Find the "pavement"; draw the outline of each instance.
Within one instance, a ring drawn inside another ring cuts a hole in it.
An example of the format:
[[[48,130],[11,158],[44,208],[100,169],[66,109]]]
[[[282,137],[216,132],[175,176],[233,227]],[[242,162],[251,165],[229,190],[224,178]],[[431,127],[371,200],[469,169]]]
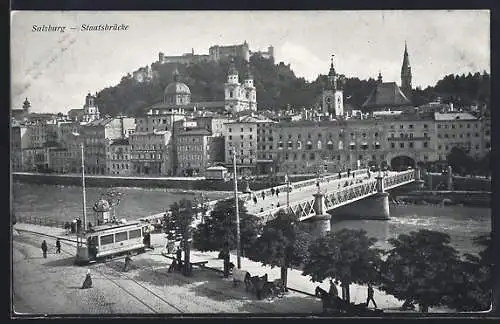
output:
[[[166,242],[165,234],[153,234],[151,239],[154,250],[132,257],[132,269],[125,273],[121,272],[124,262],[122,257],[108,262],[79,267],[73,265],[76,243],[72,242],[75,237],[62,229],[19,223],[13,226],[16,233],[13,237],[13,276],[14,308],[15,312],[53,314],[162,313],[307,313],[321,313],[321,304],[320,299],[310,296],[318,285],[324,289],[329,290],[329,282],[313,283],[309,276],[303,276],[300,270],[290,269],[288,275],[288,287],[292,289],[285,297],[259,301],[242,287],[233,288],[231,280],[222,278],[223,261],[217,258],[217,252],[202,252],[194,250],[191,253],[191,262],[208,261],[206,269],[194,268],[194,277],[185,277],[176,273],[166,273],[171,261],[162,255]],[[263,265],[245,258],[241,258],[241,268],[248,271],[252,276],[268,274],[270,281],[280,277],[280,269]],[[393,297],[375,289],[375,299],[379,308],[396,313],[403,302]],[[352,301],[356,303],[366,302],[368,287],[352,284],[350,290]],[[84,279],[88,268],[93,276],[94,287],[86,290],[79,289]],[[40,244],[44,238],[50,247],[47,259],[41,257]],[[63,254],[55,254],[55,237],[61,237]],[[448,309],[430,309],[431,312],[448,312]],[[236,264],[236,255],[232,252],[231,261]],[[41,236],[32,233],[39,233],[53,237]]]

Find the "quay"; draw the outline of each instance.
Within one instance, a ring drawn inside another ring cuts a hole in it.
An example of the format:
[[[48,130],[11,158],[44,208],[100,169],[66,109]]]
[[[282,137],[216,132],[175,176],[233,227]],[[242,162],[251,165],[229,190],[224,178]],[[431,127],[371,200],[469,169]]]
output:
[[[291,314],[321,314],[321,299],[311,296],[318,285],[324,289],[329,289],[329,282],[313,283],[308,276],[303,276],[300,270],[290,268],[288,276],[290,292],[283,297],[272,300],[258,300],[241,286],[234,288],[231,279],[222,279],[223,262],[217,258],[217,252],[201,252],[194,250],[191,254],[191,262],[206,262],[205,268],[194,268],[192,277],[185,277],[177,273],[166,273],[171,261],[163,256],[165,243],[164,234],[153,234],[151,238],[154,250],[132,257],[132,268],[124,274],[121,269],[124,263],[123,258],[118,258],[108,262],[92,264],[88,266],[80,267],[73,264],[76,244],[64,229],[28,224],[18,223],[13,226],[13,268],[14,308],[17,313],[62,314],[173,313],[240,313]],[[264,266],[260,263],[242,257],[242,268],[254,275],[268,274],[270,281],[279,278],[281,269]],[[376,289],[375,296],[378,307],[389,312],[397,312],[403,302]],[[366,287],[354,284],[350,286],[352,301],[358,303],[366,301]],[[79,290],[88,268],[92,272],[93,289]],[[49,252],[46,260],[41,255],[40,244],[45,238],[49,246]],[[55,237],[61,238],[63,254],[55,254]],[[429,311],[433,312],[446,312],[450,310],[436,308]],[[234,261],[236,254],[232,253],[230,258]]]

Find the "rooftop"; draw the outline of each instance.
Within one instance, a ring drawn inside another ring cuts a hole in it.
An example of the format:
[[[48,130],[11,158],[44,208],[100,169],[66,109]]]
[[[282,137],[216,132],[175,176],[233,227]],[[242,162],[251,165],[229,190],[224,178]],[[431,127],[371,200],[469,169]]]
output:
[[[104,126],[110,123],[110,122],[114,119],[110,117],[108,118],[103,118],[95,120],[92,121],[84,125],[86,127]]]
[[[435,112],[434,115],[436,121],[441,121],[462,120],[477,120],[478,118],[469,113],[461,112],[457,112],[443,113]]]
[[[403,93],[400,89],[395,82],[387,82],[385,83],[378,83],[375,88],[361,107],[366,108],[391,107],[407,106],[411,106],[411,102]]]

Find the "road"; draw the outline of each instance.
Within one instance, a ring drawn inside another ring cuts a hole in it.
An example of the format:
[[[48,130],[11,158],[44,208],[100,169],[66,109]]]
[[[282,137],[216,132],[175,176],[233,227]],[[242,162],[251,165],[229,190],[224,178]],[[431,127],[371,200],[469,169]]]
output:
[[[14,311],[18,314],[97,314],[196,313],[301,313],[320,312],[321,304],[317,299],[296,293],[292,293],[271,302],[266,300],[257,300],[242,287],[233,288],[231,280],[222,279],[220,274],[209,270],[200,270],[195,268],[193,277],[188,278],[176,273],[167,273],[169,262],[155,250],[134,257],[131,270],[127,272],[122,271],[123,259],[117,259],[104,263],[99,263],[83,267],[73,266],[75,248],[72,244],[63,241],[61,254],[54,254],[54,240],[38,235],[21,232],[13,238],[13,301]],[[93,278],[93,289],[80,289],[88,268]],[[45,260],[41,254],[40,244],[44,238],[50,246],[48,256]]]
[[[280,192],[278,197],[275,195],[271,197],[268,195],[263,200],[262,196],[257,196],[257,203],[255,204],[253,200],[246,201],[245,206],[250,214],[257,215],[263,211],[265,212],[271,209],[273,209],[279,206],[286,206],[287,202],[287,197],[286,192]],[[367,174],[361,174],[355,177],[337,179],[326,182],[320,182],[319,188],[321,192],[332,192],[340,188],[343,188],[347,180],[351,184],[355,184],[361,181],[365,182],[374,180],[377,175],[377,173],[372,172],[369,180]],[[291,190],[289,198],[290,203],[312,198],[314,193],[318,190],[316,186],[310,186]],[[388,175],[396,174],[397,172],[389,170]]]

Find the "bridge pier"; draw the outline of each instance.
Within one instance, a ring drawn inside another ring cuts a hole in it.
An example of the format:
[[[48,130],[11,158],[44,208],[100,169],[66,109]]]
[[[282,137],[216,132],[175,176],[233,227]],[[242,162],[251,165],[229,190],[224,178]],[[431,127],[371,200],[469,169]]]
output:
[[[318,237],[326,235],[331,229],[331,215],[326,213],[326,209],[324,201],[324,194],[319,191],[313,195],[315,199],[314,203],[314,207],[315,215],[308,219],[312,226],[312,229],[311,229],[313,237]]]
[[[423,190],[425,186],[425,182],[423,179],[422,174],[422,170],[420,167],[416,167],[415,170],[415,177],[414,186],[416,189],[417,190]]]

